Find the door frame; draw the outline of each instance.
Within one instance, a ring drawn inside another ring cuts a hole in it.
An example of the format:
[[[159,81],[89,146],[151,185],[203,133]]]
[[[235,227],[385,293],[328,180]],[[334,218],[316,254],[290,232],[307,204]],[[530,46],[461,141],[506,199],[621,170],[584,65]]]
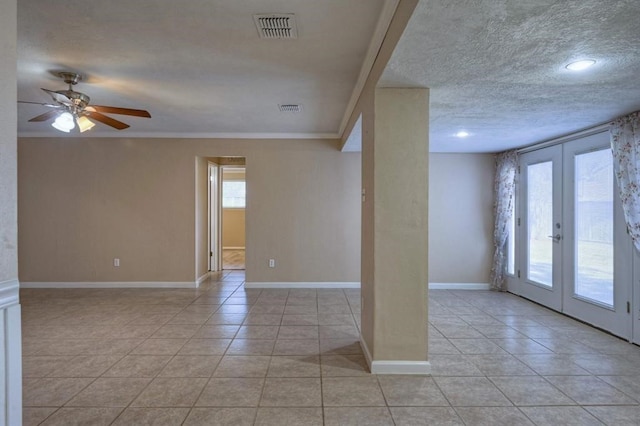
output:
[[[222,270],[221,229],[221,171],[222,169],[220,165],[208,160],[208,241],[208,247],[209,251],[208,262],[209,271],[215,272]]]
[[[624,321],[626,329],[621,332],[612,330],[606,325],[596,323],[592,318],[576,315],[574,311],[568,312],[564,308],[565,300],[572,295],[574,284],[572,280],[573,270],[568,280],[564,258],[574,253],[569,240],[563,245],[562,254],[563,275],[561,280],[569,283],[570,291],[562,289],[562,303],[560,309],[549,307],[572,317],[578,318],[599,328],[605,329],[625,339],[640,344],[640,253],[634,248],[630,238],[627,233],[620,200],[618,188],[614,177],[614,219],[624,226],[614,227],[614,248],[616,254],[614,258],[614,279],[628,283],[625,295],[614,293],[614,306],[623,307],[626,313],[626,301],[630,302],[630,313]],[[515,240],[515,275],[507,274],[508,291],[526,298],[532,298],[523,291],[525,278],[526,254],[524,241],[528,236],[523,218],[526,212],[524,198],[523,177],[521,172],[522,161],[522,157],[534,152],[557,146],[562,149],[562,158],[567,157],[565,153],[565,145],[569,146],[573,141],[588,145],[591,138],[598,138],[601,149],[607,146],[608,140],[605,133],[606,129],[598,128],[546,142],[541,146],[523,149],[520,157],[519,168],[516,178],[514,219],[515,223],[515,232],[513,236]],[[568,218],[569,212],[562,212],[563,236],[567,234]],[[569,171],[565,166],[565,161],[573,161],[573,155],[570,160],[562,160],[562,173],[566,175]],[[566,193],[568,186],[563,176],[562,190]],[[599,148],[587,149],[581,152],[595,151]]]
[[[628,340],[632,339],[632,316],[627,311],[627,302],[631,310],[632,296],[632,281],[633,259],[630,245],[631,241],[626,232],[626,226],[618,189],[612,170],[613,210],[613,237],[614,263],[613,267],[614,287],[614,298],[612,307],[583,298],[575,294],[575,196],[575,156],[603,150],[610,149],[608,138],[603,138],[600,133],[563,144],[563,183],[566,196],[563,207],[563,223],[573,225],[566,228],[564,232],[565,240],[563,262],[563,312]]]
[[[562,219],[562,207],[563,193],[561,169],[562,155],[562,145],[555,145],[526,153],[521,156],[519,162],[520,192],[520,228],[519,257],[517,263],[517,270],[520,277],[520,294],[525,297],[558,311],[562,310],[562,273],[563,254],[562,247],[564,243],[562,239],[563,230]],[[558,232],[561,236],[560,240],[552,242],[552,286],[548,287],[529,279],[528,274],[529,239],[528,230],[528,179],[527,166],[544,163],[552,162],[552,216],[553,236]],[[561,228],[555,229],[558,224]]]
[[[632,246],[633,256],[633,264],[632,283],[633,281],[632,290],[632,300],[633,300],[631,309],[632,313],[632,341],[637,344],[640,344],[640,254],[636,248]]]

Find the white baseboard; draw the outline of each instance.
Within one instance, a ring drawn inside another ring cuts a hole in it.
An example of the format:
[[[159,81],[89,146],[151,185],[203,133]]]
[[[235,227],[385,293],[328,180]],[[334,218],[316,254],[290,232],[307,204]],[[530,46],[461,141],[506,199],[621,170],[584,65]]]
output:
[[[20,288],[104,288],[198,288],[198,282],[170,282],[148,281],[141,282],[20,282]]]
[[[207,272],[196,280],[196,286],[199,287],[199,285],[210,277],[210,272],[211,271]]]
[[[20,284],[17,279],[11,279],[13,280],[0,281],[0,309],[4,309],[19,303],[19,294]]]
[[[372,362],[372,357],[367,345],[361,333],[359,336],[359,342],[364,354],[366,362],[369,367],[369,368],[371,372]]]
[[[432,290],[490,290],[490,285],[487,283],[429,283],[429,289]]]
[[[431,373],[430,363],[426,361],[387,360],[373,361],[369,350],[361,334],[360,336],[360,344],[364,354],[367,363],[372,374],[389,375],[430,375]]]
[[[372,374],[389,375],[430,375],[431,373],[430,363],[427,361],[406,361],[399,360],[395,361],[373,361],[370,368]]]
[[[245,282],[245,288],[337,288],[360,289],[360,282]],[[489,283],[429,283],[429,289],[436,290],[444,289],[447,290],[489,290],[490,288]]]
[[[244,245],[243,247],[226,247],[226,246],[221,249],[226,250],[245,250],[245,249]]]
[[[360,289],[360,282],[245,282],[245,288],[262,289]]]
[[[22,361],[21,328],[21,305],[15,304],[0,310],[0,315],[2,318],[2,326],[0,329],[0,339],[4,347],[1,351],[0,357],[3,361],[3,365],[0,374],[3,384],[4,401],[0,401],[3,406],[0,411],[5,413],[0,418],[3,425],[22,425]]]

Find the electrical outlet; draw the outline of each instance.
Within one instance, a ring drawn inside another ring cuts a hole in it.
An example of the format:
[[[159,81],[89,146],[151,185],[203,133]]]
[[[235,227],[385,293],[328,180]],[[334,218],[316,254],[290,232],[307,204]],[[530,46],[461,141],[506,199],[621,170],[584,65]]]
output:
[[[269,268],[275,268],[275,259],[269,259]]]
[[[113,261],[113,266],[115,267],[119,267],[120,265],[120,259],[118,258],[114,258]]]

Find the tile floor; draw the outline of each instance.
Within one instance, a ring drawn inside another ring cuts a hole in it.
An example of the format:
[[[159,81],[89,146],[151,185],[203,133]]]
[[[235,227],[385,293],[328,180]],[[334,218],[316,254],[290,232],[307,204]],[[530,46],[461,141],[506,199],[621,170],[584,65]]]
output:
[[[237,249],[223,249],[222,254],[222,260],[223,270],[245,270],[245,250]]]
[[[242,285],[243,273],[234,271],[210,280],[196,290],[165,289],[23,290],[24,425],[493,425],[640,425],[640,348],[511,295],[477,291],[430,291],[430,358],[433,376],[375,376],[368,374],[358,342],[359,290],[245,290]]]

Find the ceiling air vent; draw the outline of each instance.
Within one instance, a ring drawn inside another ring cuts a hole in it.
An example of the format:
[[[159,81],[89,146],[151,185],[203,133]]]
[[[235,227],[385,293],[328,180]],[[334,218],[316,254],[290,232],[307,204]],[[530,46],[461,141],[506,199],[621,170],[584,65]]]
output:
[[[278,106],[280,111],[283,112],[293,112],[297,113],[302,111],[302,106],[298,104],[279,104]]]
[[[294,14],[260,14],[253,16],[260,38],[269,39],[297,39],[297,27]]]

